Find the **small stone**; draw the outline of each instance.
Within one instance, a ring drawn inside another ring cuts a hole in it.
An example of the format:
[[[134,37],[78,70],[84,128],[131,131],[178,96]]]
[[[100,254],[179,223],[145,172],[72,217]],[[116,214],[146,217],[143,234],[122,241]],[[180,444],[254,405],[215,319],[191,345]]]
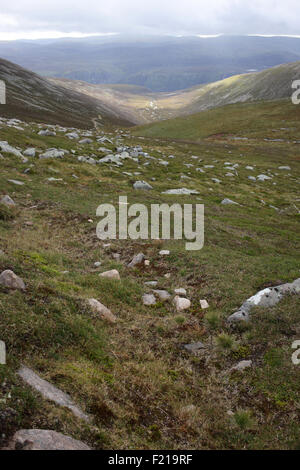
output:
[[[159,255],[164,256],[166,256],[170,254],[170,251],[168,250],[161,250],[159,253]]]
[[[25,183],[18,180],[10,179],[7,181],[9,182],[16,185],[21,186],[25,184]]]
[[[239,362],[237,365],[231,368],[231,371],[242,371],[248,368],[252,367],[252,361],[250,360],[246,360]]]
[[[154,294],[158,296],[161,301],[166,301],[170,299],[171,295],[165,290],[153,290]]]
[[[139,190],[152,190],[153,188],[150,184],[144,181],[136,181],[133,186],[134,189]]]
[[[129,268],[133,268],[139,265],[141,265],[143,264],[145,259],[145,255],[142,253],[138,253],[140,254],[135,255],[132,260],[128,265]]]
[[[221,204],[224,205],[239,205],[238,203],[231,200],[227,198],[224,198],[226,199],[222,200]]]
[[[94,263],[94,267],[96,268],[100,267],[102,263],[99,261],[98,261]]]
[[[146,267],[150,266],[150,260],[146,260],[145,259],[144,264]]]
[[[195,352],[201,349],[205,349],[206,347],[201,341],[193,343],[184,345],[184,347],[187,351],[191,352]]]
[[[166,273],[164,276],[165,278],[170,279],[171,277],[171,273]]]
[[[178,312],[183,311],[190,308],[191,304],[191,303],[189,299],[177,296],[176,296],[173,301]]]
[[[152,294],[144,294],[142,298],[143,302],[144,305],[147,306],[155,305],[156,303],[156,299],[154,295]]]
[[[28,148],[22,153],[26,156],[29,157],[35,157],[36,152],[35,148]]]
[[[113,269],[99,274],[99,276],[111,279],[115,279],[120,280],[120,276],[118,271],[115,269]]]
[[[158,281],[145,281],[144,284],[150,287],[156,287],[158,283]]]
[[[200,300],[200,305],[202,309],[208,309],[209,307],[209,306],[208,302],[204,299],[202,300]]]
[[[0,285],[2,285],[7,288],[17,290],[25,290],[25,285],[22,279],[16,275],[13,271],[9,270],[4,270],[0,275]]]
[[[117,319],[117,317],[105,306],[97,300],[92,298],[87,300],[90,306],[95,313],[99,314],[100,318],[101,318],[111,323],[116,323]]]
[[[178,288],[174,290],[174,293],[180,296],[181,295],[185,296],[186,294],[187,296],[187,292],[186,289],[182,288]]]

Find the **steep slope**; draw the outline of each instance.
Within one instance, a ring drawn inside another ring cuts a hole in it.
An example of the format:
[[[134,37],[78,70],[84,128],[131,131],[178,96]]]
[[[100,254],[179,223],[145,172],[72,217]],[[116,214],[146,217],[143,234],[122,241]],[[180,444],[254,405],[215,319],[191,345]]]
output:
[[[6,85],[6,100],[7,104],[1,106],[0,111],[2,116],[17,118],[28,120],[43,121],[49,123],[80,127],[92,127],[96,118],[102,124],[120,124],[127,125],[130,123],[118,113],[111,110],[107,106],[88,96],[72,90],[68,90],[45,79],[6,60],[0,59],[0,79],[4,81]]]
[[[279,66],[260,72],[234,76],[221,81],[184,90],[170,93],[155,93],[141,87],[125,85],[96,85],[85,82],[62,79],[50,79],[55,83],[91,96],[117,112],[121,113],[135,123],[139,124],[173,118],[178,116],[192,114],[201,111],[230,104],[266,100],[276,100],[290,97],[293,91],[291,87],[293,80],[300,78],[300,62]]]

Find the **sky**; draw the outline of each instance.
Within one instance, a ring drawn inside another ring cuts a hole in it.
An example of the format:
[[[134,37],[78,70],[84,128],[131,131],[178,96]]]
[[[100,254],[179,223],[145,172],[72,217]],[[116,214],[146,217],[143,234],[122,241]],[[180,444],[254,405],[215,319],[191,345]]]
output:
[[[20,0],[14,1],[0,0],[0,40],[27,39],[66,37],[82,37],[94,35],[109,35],[121,33],[141,34],[201,35],[206,36],[222,34],[263,35],[283,35],[300,36],[300,13],[299,0],[148,0],[80,0]]]

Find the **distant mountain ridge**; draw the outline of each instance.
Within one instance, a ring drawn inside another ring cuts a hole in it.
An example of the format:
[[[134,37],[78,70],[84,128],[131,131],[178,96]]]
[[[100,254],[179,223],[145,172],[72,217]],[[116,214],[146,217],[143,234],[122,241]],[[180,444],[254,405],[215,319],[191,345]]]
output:
[[[90,38],[23,41],[0,41],[0,56],[44,76],[79,80],[95,84],[130,84],[146,87],[155,92],[168,92],[217,81],[234,75],[246,73],[252,70],[260,71],[278,65],[300,60],[300,38],[274,37],[223,36],[212,38],[156,36],[139,38],[121,35],[107,38],[95,37]]]

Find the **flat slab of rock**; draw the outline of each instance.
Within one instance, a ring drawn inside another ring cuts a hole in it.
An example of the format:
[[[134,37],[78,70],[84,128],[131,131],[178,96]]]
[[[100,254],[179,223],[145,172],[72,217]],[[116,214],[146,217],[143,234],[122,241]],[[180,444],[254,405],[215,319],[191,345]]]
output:
[[[22,279],[18,276],[11,270],[4,270],[0,275],[0,285],[1,285],[7,288],[17,290],[25,290],[25,285]]]
[[[90,417],[81,410],[73,401],[70,396],[39,376],[31,369],[27,367],[23,366],[19,369],[18,374],[24,381],[26,383],[41,394],[44,398],[54,402],[59,405],[67,408],[77,417],[87,422],[90,422]]]
[[[113,269],[99,274],[100,277],[104,277],[106,278],[120,280],[120,276],[119,272],[115,269]]]
[[[111,311],[111,310],[97,300],[90,298],[92,299],[88,299],[88,303],[94,312],[98,314],[101,318],[111,323],[116,323],[117,319],[117,318]]]
[[[91,448],[82,442],[60,433],[50,430],[31,429],[27,430],[20,430],[16,432],[9,443],[7,450],[91,450]]]
[[[233,323],[241,321],[249,321],[251,309],[256,306],[269,308],[274,306],[282,299],[284,295],[289,294],[300,294],[300,277],[292,283],[288,283],[274,287],[267,288],[260,291],[256,294],[245,301],[237,312],[228,317],[227,321],[230,323]]]
[[[199,194],[199,192],[195,190],[191,190],[186,188],[179,188],[177,189],[171,189],[164,192],[161,194],[176,195],[195,195]]]

